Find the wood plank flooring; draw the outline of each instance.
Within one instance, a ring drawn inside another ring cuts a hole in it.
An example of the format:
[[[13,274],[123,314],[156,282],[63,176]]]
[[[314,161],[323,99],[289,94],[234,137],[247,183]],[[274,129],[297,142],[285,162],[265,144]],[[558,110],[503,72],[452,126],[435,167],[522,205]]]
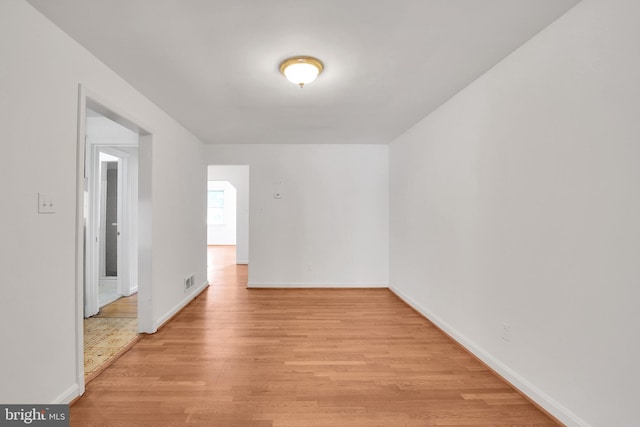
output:
[[[122,297],[110,304],[102,308],[97,315],[91,317],[100,318],[137,318],[137,309],[138,295],[137,293],[127,297]]]
[[[228,264],[210,270],[211,287],[154,335],[145,336],[130,350],[87,386],[87,393],[71,407],[71,426],[143,426],[298,427],[481,426],[540,427],[557,425],[469,354],[386,289],[302,289],[290,290],[246,289],[247,267]],[[210,248],[224,252],[218,257],[224,259],[229,248]]]

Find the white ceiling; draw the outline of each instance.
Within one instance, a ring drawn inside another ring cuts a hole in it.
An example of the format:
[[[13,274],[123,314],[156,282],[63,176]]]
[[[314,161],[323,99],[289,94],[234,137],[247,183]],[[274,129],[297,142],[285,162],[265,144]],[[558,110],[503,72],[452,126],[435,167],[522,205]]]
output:
[[[27,0],[35,7],[145,95],[207,143],[388,143],[455,94],[570,8],[580,0],[114,0]],[[281,60],[294,55],[314,55],[324,62],[325,70],[316,81],[301,89],[285,79],[278,70]]]

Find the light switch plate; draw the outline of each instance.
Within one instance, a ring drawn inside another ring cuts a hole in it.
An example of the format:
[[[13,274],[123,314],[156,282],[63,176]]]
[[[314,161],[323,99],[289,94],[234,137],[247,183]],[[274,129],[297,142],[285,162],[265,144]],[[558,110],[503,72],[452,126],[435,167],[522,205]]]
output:
[[[55,204],[52,196],[43,194],[38,192],[38,214],[44,214],[55,213]]]

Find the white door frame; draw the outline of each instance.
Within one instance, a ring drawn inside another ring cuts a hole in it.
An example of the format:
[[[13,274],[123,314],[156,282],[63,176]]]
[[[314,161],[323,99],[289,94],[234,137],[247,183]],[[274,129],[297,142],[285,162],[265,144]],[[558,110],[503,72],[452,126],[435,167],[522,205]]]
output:
[[[131,226],[134,222],[131,204],[136,202],[131,199],[132,184],[130,154],[113,145],[93,144],[88,147],[85,166],[88,179],[88,190],[89,197],[86,215],[87,219],[85,249],[85,300],[84,317],[89,317],[98,313],[100,308],[99,299],[99,282],[104,279],[103,263],[104,237],[105,230],[109,225],[104,222],[102,205],[105,197],[102,190],[103,178],[97,171],[101,171],[100,153],[105,153],[118,158],[118,222],[117,256],[118,274],[116,278],[118,293],[127,297],[137,291],[137,280],[131,278],[131,263],[133,230]]]
[[[101,178],[98,174],[99,169],[99,156],[97,146],[87,150],[85,146],[86,155],[85,158],[84,170],[85,190],[88,195],[86,210],[82,215],[86,218],[85,233],[85,242],[84,251],[85,255],[84,266],[84,318],[96,315],[99,311],[98,282],[100,273],[99,269],[100,263],[100,241],[101,241],[99,221],[100,204],[100,184]]]
[[[250,224],[249,209],[251,185],[250,174],[250,165],[246,164],[209,164],[207,167],[207,182],[220,180],[221,181],[228,181],[236,190],[236,264],[249,265],[249,242]],[[246,186],[236,186],[237,183],[227,175],[216,169],[220,167],[231,167],[238,171],[242,170],[242,176],[246,181]],[[208,236],[209,234],[209,225],[207,222],[207,244],[209,244]]]
[[[76,164],[76,248],[75,298],[76,314],[75,330],[76,379],[79,395],[84,394],[85,389],[84,366],[84,313],[85,249],[85,190],[89,188],[89,183],[85,176],[86,148],[86,110],[88,106],[109,118],[139,133],[139,181],[138,199],[140,203],[138,219],[138,293],[138,332],[154,333],[156,329],[153,299],[151,246],[152,230],[152,189],[151,182],[153,137],[151,133],[138,125],[139,121],[130,119],[129,115],[104,98],[92,92],[80,83],[78,95],[78,122]]]

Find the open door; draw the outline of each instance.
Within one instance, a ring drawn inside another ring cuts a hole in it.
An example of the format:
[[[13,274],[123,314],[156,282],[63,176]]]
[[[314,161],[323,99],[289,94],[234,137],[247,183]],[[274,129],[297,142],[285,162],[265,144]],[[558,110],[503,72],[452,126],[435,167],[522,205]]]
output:
[[[98,213],[99,217],[98,240],[99,259],[98,298],[99,309],[125,295],[125,287],[129,288],[129,279],[127,260],[123,255],[124,247],[130,245],[129,236],[123,232],[130,219],[124,216],[124,212],[130,211],[129,204],[135,202],[126,198],[124,190],[129,183],[124,180],[127,157],[124,153],[120,153],[112,148],[108,150],[104,147],[98,147],[99,174],[100,180],[97,197],[100,205]]]
[[[123,201],[122,194],[122,158],[109,155],[101,151],[100,156],[101,181],[100,190],[100,257],[100,276],[98,285],[99,303],[100,308],[107,305],[122,296],[122,275],[119,271],[121,264],[121,233],[119,227],[123,226],[122,209]],[[101,160],[108,156],[108,160]]]

